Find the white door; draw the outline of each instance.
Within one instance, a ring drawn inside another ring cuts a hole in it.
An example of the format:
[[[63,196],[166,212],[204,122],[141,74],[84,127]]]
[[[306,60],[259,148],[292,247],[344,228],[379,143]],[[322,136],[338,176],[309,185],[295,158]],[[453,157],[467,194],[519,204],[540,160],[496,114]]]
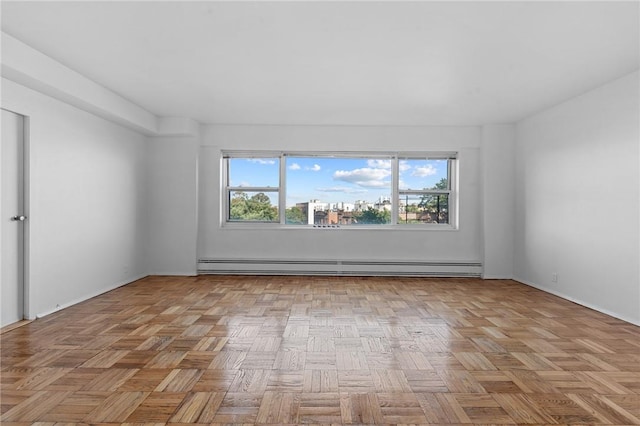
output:
[[[2,109],[2,133],[0,157],[1,163],[1,222],[0,235],[2,240],[0,269],[1,273],[1,327],[24,319],[24,230],[26,218],[24,208],[24,117]]]

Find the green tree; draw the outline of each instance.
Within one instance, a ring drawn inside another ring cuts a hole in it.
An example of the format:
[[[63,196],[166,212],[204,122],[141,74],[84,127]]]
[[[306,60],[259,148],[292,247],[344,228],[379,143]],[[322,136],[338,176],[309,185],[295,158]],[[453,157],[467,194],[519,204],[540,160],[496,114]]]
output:
[[[285,211],[286,221],[287,224],[307,224],[307,217],[299,207],[294,207],[289,208]]]
[[[230,220],[257,221],[275,221],[278,217],[277,207],[271,205],[269,197],[263,193],[258,193],[250,197],[244,192],[239,191],[234,194],[230,204]]]
[[[370,207],[366,210],[354,215],[356,219],[358,224],[387,224],[391,222],[391,215],[390,211],[386,210],[378,210]]]
[[[240,191],[235,193],[230,203],[230,213],[229,215],[231,220],[244,220],[247,212],[247,207],[248,195],[245,193]]]
[[[433,186],[431,189],[440,190],[444,190],[449,189],[448,187],[448,183],[447,178],[443,178]]]
[[[408,213],[417,213],[419,212],[419,208],[418,206],[414,204],[410,204],[410,205],[405,206],[405,211]]]
[[[424,194],[422,197],[418,205],[423,211],[429,215],[430,221],[438,223],[448,223],[449,220],[448,215],[448,208],[449,200],[447,194]],[[435,190],[449,190],[447,178],[443,178],[430,189]]]

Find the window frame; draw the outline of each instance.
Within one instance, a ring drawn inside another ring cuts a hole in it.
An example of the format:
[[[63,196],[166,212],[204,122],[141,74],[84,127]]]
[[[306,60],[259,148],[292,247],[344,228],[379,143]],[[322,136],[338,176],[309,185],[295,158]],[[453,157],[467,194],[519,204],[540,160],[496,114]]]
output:
[[[399,189],[399,181],[394,187],[398,192],[394,195],[394,199],[398,201],[398,205],[393,210],[397,215],[394,225],[407,226],[423,227],[426,225],[436,225],[434,226],[448,225],[455,226],[452,222],[452,218],[457,218],[456,210],[457,202],[452,202],[453,186],[456,180],[457,153],[455,157],[448,153],[446,156],[431,156],[425,157],[424,155],[398,156],[397,166],[403,160],[447,160],[447,189],[423,189],[419,190],[407,189]],[[447,195],[447,211],[448,221],[445,223],[423,223],[411,224],[401,223],[400,214],[399,201],[403,195],[423,196],[428,195]],[[398,169],[398,181],[400,175]]]
[[[385,152],[367,151],[324,152],[312,151],[221,150],[221,184],[222,194],[220,227],[225,228],[295,229],[323,229],[327,228],[345,230],[359,229],[432,230],[458,230],[458,152],[450,151]],[[392,199],[391,222],[387,224],[347,225],[343,226],[337,225],[286,224],[286,177],[286,161],[288,157],[297,157],[382,159],[391,161],[391,195]],[[448,190],[404,190],[399,188],[399,163],[403,160],[447,160],[447,176]],[[277,159],[279,167],[279,187],[238,187],[229,185],[229,158],[252,159]],[[401,194],[424,195],[448,194],[448,223],[422,223],[408,224],[399,222],[400,211],[399,204]],[[232,192],[239,190],[246,192],[262,192],[277,193],[278,205],[278,220],[268,221],[230,220],[230,197]]]
[[[220,204],[224,207],[224,223],[229,224],[277,224],[281,223],[281,212],[280,206],[282,201],[280,196],[282,192],[282,169],[281,165],[282,161],[281,155],[274,155],[274,153],[263,152],[262,154],[254,152],[241,153],[243,155],[236,155],[236,152],[223,152],[222,159],[223,192],[224,202]],[[230,185],[230,173],[229,158],[248,159],[276,159],[279,165],[278,182],[278,187],[244,186],[234,186]],[[277,193],[278,197],[278,203],[276,206],[278,209],[278,220],[268,221],[270,220],[257,220],[253,221],[245,220],[233,220],[230,218],[231,210],[231,192],[250,192]]]

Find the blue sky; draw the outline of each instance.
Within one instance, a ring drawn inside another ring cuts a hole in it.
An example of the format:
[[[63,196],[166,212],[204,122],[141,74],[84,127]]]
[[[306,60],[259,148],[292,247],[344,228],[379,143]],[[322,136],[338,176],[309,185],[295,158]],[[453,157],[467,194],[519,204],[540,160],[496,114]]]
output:
[[[301,157],[286,157],[287,207],[314,199],[324,202],[345,202],[352,203],[357,200],[375,202],[381,197],[391,197],[391,160],[385,159]],[[230,178],[232,186],[278,186],[279,168],[278,158],[264,158],[262,159],[231,159]],[[400,189],[417,189],[430,188],[447,175],[447,160],[410,160],[400,160]]]

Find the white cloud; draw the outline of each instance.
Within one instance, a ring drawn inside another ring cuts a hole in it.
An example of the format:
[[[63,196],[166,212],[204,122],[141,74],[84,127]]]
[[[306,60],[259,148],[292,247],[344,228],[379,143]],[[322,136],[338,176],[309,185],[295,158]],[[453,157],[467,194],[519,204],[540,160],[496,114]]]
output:
[[[317,165],[319,164],[315,164],[311,167],[306,167],[305,170],[307,170],[317,172],[321,170],[321,166]]]
[[[361,168],[349,171],[340,170],[335,172],[333,176],[334,180],[339,180],[355,184],[362,187],[374,188],[389,187],[391,182],[383,180],[391,175],[391,171],[389,169],[377,168]]]
[[[389,169],[390,171],[392,165],[391,160],[383,159],[370,159],[366,161],[369,168],[384,169]],[[400,172],[408,171],[411,167],[406,160],[399,160],[399,168]]]
[[[365,189],[349,188],[350,187],[333,186],[335,187],[320,188],[316,188],[317,191],[324,192],[336,192],[351,193],[349,194],[356,193],[364,193],[369,192]]]
[[[382,169],[391,169],[391,160],[381,159],[370,159],[366,161],[369,168]]]
[[[416,167],[412,173],[410,174],[413,176],[420,177],[424,177],[431,176],[437,174],[437,169],[431,165],[426,165],[428,166],[420,167]]]
[[[363,187],[372,188],[385,188],[390,187],[391,182],[389,181],[360,181],[362,182],[357,182],[358,185]]]
[[[400,172],[404,172],[410,169],[411,169],[411,167],[406,160],[400,160],[399,163],[399,168]]]
[[[272,165],[276,164],[276,161],[272,159],[250,158],[252,159],[247,159],[247,161],[258,164],[265,165]]]
[[[292,163],[288,168],[290,169],[288,170],[300,170],[301,168],[301,166],[300,165],[296,163]]]

